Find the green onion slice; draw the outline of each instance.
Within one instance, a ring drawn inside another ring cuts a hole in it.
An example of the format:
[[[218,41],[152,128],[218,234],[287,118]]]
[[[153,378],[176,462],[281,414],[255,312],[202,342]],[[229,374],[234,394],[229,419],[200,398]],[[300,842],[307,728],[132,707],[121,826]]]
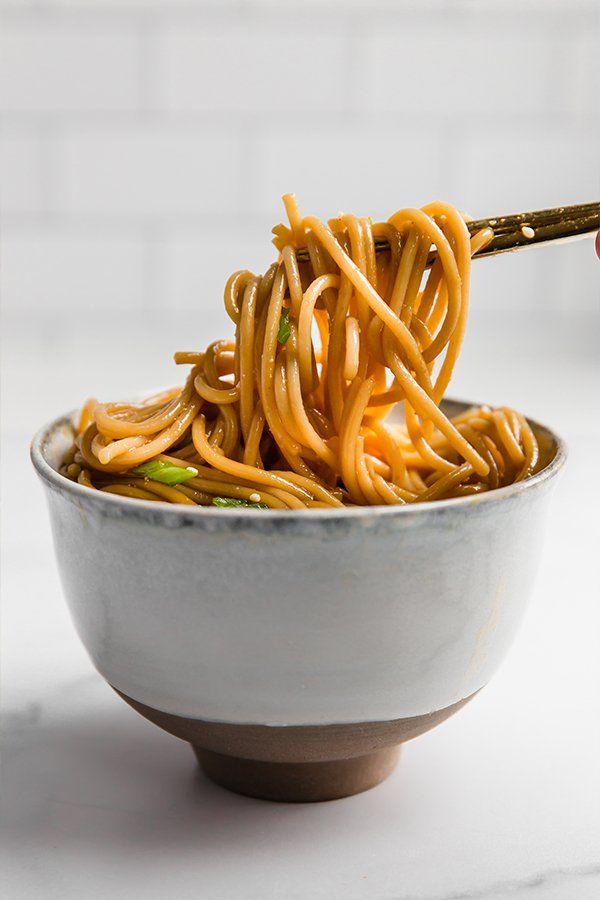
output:
[[[147,479],[159,482],[171,486],[183,483],[198,475],[198,470],[192,466],[178,466],[164,460],[156,459],[142,464],[133,470],[134,473],[142,476]]]
[[[240,507],[245,508],[268,509],[267,504],[249,502],[249,501],[234,498],[220,497],[213,497],[212,502],[214,506],[224,508],[238,508]]]
[[[285,344],[290,337],[291,331],[289,323],[290,313],[290,308],[284,308],[281,313],[278,335],[277,339],[280,344]]]

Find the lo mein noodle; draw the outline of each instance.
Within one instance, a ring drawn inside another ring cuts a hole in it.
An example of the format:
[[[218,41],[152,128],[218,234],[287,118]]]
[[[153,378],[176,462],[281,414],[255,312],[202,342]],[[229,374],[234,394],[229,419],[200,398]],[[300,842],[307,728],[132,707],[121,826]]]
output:
[[[416,503],[488,491],[527,478],[539,465],[538,443],[524,416],[509,408],[476,407],[448,419],[440,406],[459,354],[467,322],[471,256],[493,236],[488,229],[470,236],[464,216],[445,202],[398,210],[386,223],[344,214],[325,223],[314,217],[301,217],[293,195],[284,196],[288,224],[273,228],[279,258],[261,277],[245,270],[234,273],[226,284],[223,302],[236,332],[233,340],[216,340],[205,349],[176,352],[175,363],[191,367],[184,384],[136,404],[87,402],[81,413],[74,445],[65,456],[60,472],[90,488],[138,499],[185,504],[289,509]],[[386,239],[390,250],[374,252],[377,239]],[[299,248],[308,248],[308,260],[298,259]],[[432,249],[436,259],[429,269],[427,263]]]

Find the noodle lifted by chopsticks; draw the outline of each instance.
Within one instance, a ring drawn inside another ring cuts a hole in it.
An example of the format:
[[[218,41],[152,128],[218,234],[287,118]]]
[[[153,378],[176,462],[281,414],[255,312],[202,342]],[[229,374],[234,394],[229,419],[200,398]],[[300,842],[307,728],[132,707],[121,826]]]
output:
[[[467,318],[471,256],[492,237],[489,230],[470,236],[462,215],[450,205],[436,201],[420,209],[400,209],[384,224],[344,214],[326,224],[314,217],[301,218],[293,194],[283,197],[290,224],[273,229],[279,258],[262,277],[243,270],[232,275],[225,286],[225,308],[235,327],[235,340],[213,342],[206,350],[176,353],[175,362],[192,367],[183,388],[171,389],[140,404],[87,402],[83,408],[75,444],[65,457],[61,473],[89,487],[134,498],[192,505],[241,505],[284,509],[413,503],[479,493],[521,480],[535,472],[539,456],[537,441],[524,416],[508,408],[473,408],[450,420],[439,408],[462,345]],[[374,240],[386,238],[390,250],[375,254]],[[296,250],[307,246],[310,262],[298,262]],[[404,423],[387,420],[402,405]],[[429,251],[436,250],[435,264],[427,270]]]

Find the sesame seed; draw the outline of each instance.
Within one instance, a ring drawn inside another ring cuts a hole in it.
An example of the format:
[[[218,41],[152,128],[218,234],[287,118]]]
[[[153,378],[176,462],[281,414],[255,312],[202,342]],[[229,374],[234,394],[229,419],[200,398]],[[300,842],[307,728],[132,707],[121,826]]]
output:
[[[198,475],[198,470],[195,468],[191,466],[187,466],[186,469],[186,471],[188,471],[194,474],[194,475]]]
[[[249,495],[249,500],[252,502],[260,502],[261,498],[261,496],[258,492],[254,492]]]
[[[535,235],[535,230],[531,227],[526,225],[522,225],[520,230],[524,237],[528,239],[532,239]]]

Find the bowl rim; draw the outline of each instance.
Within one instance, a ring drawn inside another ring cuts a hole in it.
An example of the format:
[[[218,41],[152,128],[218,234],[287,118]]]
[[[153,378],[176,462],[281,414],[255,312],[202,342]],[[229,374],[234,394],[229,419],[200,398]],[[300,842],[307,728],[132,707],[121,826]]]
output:
[[[51,489],[72,499],[122,517],[147,520],[168,515],[171,520],[178,520],[183,524],[199,523],[204,521],[245,520],[249,522],[271,522],[275,520],[305,522],[366,519],[389,517],[421,517],[445,510],[466,508],[477,509],[519,497],[556,476],[567,459],[568,451],[565,441],[548,427],[527,416],[529,424],[549,437],[556,447],[556,453],[550,462],[537,473],[519,482],[479,494],[412,504],[278,510],[274,509],[258,510],[240,507],[226,508],[179,505],[161,501],[151,501],[91,490],[67,478],[52,467],[45,458],[44,449],[52,433],[65,424],[72,425],[77,409],[52,419],[36,432],[30,444],[30,458],[41,480]],[[444,401],[468,408],[485,404],[445,397]]]

